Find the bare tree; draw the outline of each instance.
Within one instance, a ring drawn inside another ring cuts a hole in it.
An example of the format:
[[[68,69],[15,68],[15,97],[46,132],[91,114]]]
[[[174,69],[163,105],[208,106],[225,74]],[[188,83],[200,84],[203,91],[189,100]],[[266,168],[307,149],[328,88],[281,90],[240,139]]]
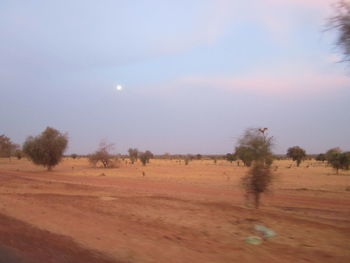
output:
[[[100,162],[103,166],[105,168],[113,168],[114,166],[113,157],[110,153],[110,151],[114,148],[114,144],[105,142],[106,141],[102,141],[99,146],[98,150],[93,153],[94,154],[89,155],[89,162],[94,166],[95,166]]]

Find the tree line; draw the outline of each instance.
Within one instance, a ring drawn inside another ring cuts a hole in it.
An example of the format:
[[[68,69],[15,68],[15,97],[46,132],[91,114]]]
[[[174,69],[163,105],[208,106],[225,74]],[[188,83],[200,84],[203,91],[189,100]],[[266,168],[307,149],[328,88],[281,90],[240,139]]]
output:
[[[0,157],[5,157],[10,158],[14,156],[20,159],[25,155],[28,158],[35,164],[43,166],[50,170],[61,161],[68,144],[68,135],[57,130],[51,127],[47,127],[42,133],[37,136],[31,136],[26,139],[21,150],[19,145],[12,142],[10,138],[4,135],[0,135]],[[138,159],[144,165],[148,164],[152,158],[173,160],[171,159],[183,160],[186,166],[190,161],[195,160],[211,159],[216,164],[217,160],[223,159],[232,162],[237,161],[239,166],[241,161],[244,166],[251,167],[254,161],[258,160],[257,151],[254,147],[264,147],[259,145],[261,138],[256,134],[266,135],[261,129],[250,129],[238,142],[233,153],[228,153],[225,155],[200,155],[202,154],[172,155],[168,153],[155,156],[151,151],[147,150],[142,152],[135,148],[129,148],[127,156],[120,156],[123,158],[128,158],[133,165]],[[333,148],[324,153],[312,156],[308,155],[304,149],[299,146],[294,146],[289,148],[284,156],[276,155],[268,151],[266,144],[264,149],[259,149],[259,151],[265,151],[265,164],[271,164],[274,159],[280,159],[289,158],[296,162],[297,168],[305,160],[312,157],[318,161],[326,162],[335,169],[338,175],[340,169],[347,170],[350,168],[350,152],[342,152],[340,148]],[[118,157],[110,153],[115,145],[102,142],[97,150],[93,153],[87,156],[91,164],[95,166],[99,164],[106,168],[114,168]],[[264,139],[270,142],[272,148],[272,138],[266,138]],[[71,157],[75,158],[79,156],[72,153]]]

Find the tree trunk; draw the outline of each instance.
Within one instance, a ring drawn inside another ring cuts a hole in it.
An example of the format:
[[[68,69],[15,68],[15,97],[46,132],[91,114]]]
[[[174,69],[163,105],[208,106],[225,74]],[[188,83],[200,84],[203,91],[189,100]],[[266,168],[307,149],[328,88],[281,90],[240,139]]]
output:
[[[255,208],[258,209],[260,204],[260,194],[261,193],[257,192],[253,194],[255,195],[254,196],[255,200],[254,199],[255,203]]]

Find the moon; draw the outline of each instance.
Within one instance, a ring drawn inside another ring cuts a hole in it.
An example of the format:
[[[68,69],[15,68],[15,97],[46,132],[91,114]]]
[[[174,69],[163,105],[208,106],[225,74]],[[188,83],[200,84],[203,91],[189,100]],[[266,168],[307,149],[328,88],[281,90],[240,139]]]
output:
[[[122,85],[118,84],[115,88],[117,91],[121,91],[123,89]]]

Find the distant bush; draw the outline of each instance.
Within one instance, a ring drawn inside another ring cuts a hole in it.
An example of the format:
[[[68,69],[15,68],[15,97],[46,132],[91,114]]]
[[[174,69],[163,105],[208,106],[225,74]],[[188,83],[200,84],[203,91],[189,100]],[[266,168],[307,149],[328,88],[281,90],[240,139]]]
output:
[[[113,156],[108,152],[115,146],[112,144],[108,144],[105,142],[101,142],[98,150],[92,154],[88,156],[89,161],[93,166],[97,166],[98,162],[102,164],[104,168],[114,168],[115,166],[115,164],[113,160]]]
[[[227,153],[225,156],[225,159],[231,163],[232,163],[232,162],[237,160],[236,155],[231,153]]]
[[[318,154],[315,158],[315,160],[324,162],[326,159],[326,155],[321,153],[322,154]]]
[[[146,157],[146,163],[149,163],[151,159],[155,158],[154,157],[153,153],[151,151],[147,150],[146,150],[144,154],[145,155],[146,155],[145,159]]]
[[[148,155],[147,157],[146,153],[141,153],[143,152],[139,153],[139,159],[141,162],[144,167],[147,163],[148,161]]]
[[[294,162],[295,160],[298,167],[299,167],[301,162],[306,158],[306,154],[305,150],[298,146],[293,146],[295,147],[290,147],[287,151],[287,155],[290,159],[291,157]]]
[[[19,147],[18,146],[18,145],[13,143],[10,138],[4,135],[0,135],[0,157],[4,157],[11,158],[11,157]]]
[[[71,158],[74,159],[75,159],[79,156],[78,155],[73,153],[72,155],[71,153]]]
[[[138,149],[136,148],[132,149],[134,148],[129,148],[128,151],[130,160],[133,165],[136,160],[137,162],[138,156]]]
[[[234,155],[238,157],[243,163],[245,166],[250,167],[254,159],[254,152],[251,148],[244,146],[239,146],[235,148],[235,153]]]
[[[336,170],[336,174],[339,174],[339,170],[341,169],[345,170],[349,170],[350,166],[350,152],[340,152],[342,151],[338,148],[334,148],[329,150],[328,150],[326,154],[325,155],[328,163]]]
[[[190,160],[191,160],[191,157],[189,155],[185,155],[187,156],[184,156],[184,161],[185,165],[188,165]]]
[[[25,142],[23,146],[23,151],[34,164],[41,165],[47,168],[48,171],[52,170],[52,167],[56,166],[62,159],[64,151],[65,151],[68,143],[67,135],[62,133],[55,129],[48,126],[41,134],[35,137],[28,137]]]

